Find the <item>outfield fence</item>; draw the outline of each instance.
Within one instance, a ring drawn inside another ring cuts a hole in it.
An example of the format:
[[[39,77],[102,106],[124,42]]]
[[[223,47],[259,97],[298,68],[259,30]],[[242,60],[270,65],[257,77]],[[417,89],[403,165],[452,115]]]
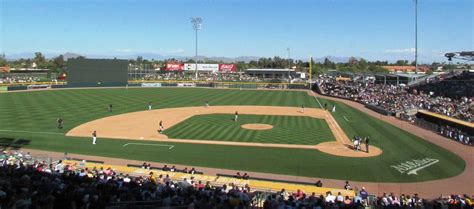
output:
[[[162,87],[185,87],[189,88],[196,87],[221,88],[238,89],[311,89],[311,83],[295,83],[273,82],[241,82],[219,81],[198,81],[176,80],[130,80],[127,85],[116,84],[110,83],[106,84],[98,83],[87,83],[70,85],[66,82],[47,82],[13,83],[4,83],[0,84],[0,91],[14,91],[21,90],[44,89],[73,88],[96,87],[121,87],[125,88],[132,87],[153,87],[157,88]]]

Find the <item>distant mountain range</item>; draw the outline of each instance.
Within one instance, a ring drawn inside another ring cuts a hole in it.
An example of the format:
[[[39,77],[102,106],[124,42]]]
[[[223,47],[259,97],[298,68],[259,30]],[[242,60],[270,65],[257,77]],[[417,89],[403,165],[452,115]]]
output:
[[[68,52],[63,54],[65,60],[72,58],[75,58],[80,56],[84,56],[88,58],[94,58],[111,59],[115,58],[120,59],[135,59],[140,55],[143,59],[152,60],[160,60],[171,59],[173,58],[177,60],[184,61],[191,59],[194,59],[194,57],[184,56],[175,56],[163,55],[152,53],[142,53],[122,55],[108,55],[86,54],[81,54]],[[213,56],[209,57],[205,56],[198,56],[198,60],[208,60],[219,61],[227,63],[230,63],[244,61],[242,62],[256,61],[262,57],[255,56],[241,56],[232,58],[228,57],[219,57]],[[319,58],[313,58],[313,62],[323,62],[327,58],[332,61],[338,63],[343,63],[348,61],[351,58],[349,57],[326,56]],[[18,53],[16,54],[7,54],[6,57],[7,60],[16,60],[21,59],[34,58],[35,54],[33,53]],[[53,58],[58,56],[60,54],[47,53],[42,54],[48,59]]]

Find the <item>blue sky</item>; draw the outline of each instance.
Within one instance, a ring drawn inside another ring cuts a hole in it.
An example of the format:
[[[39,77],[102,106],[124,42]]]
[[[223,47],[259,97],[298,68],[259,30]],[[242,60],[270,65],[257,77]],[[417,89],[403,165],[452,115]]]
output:
[[[83,54],[117,55],[143,53],[154,53],[177,56],[194,56],[194,34],[189,17],[201,16],[204,20],[202,29],[199,33],[199,54],[207,56],[224,56],[228,57],[247,56],[287,56],[286,47],[290,48],[292,57],[305,59],[309,56],[322,57],[327,55],[338,56],[355,56],[375,60],[413,59],[414,49],[414,0],[218,0],[169,0],[143,1],[121,0],[116,1],[96,0],[0,0],[0,51],[9,54],[40,51],[46,53],[56,53],[73,52]],[[421,61],[444,60],[440,55],[448,51],[473,50],[473,14],[474,0],[419,0],[419,55]]]

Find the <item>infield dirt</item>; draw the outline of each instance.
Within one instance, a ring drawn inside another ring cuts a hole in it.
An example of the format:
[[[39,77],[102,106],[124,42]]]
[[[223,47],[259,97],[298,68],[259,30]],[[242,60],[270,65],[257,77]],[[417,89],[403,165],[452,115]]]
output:
[[[300,112],[300,108],[296,107],[253,106],[217,106],[203,107],[194,107],[172,108],[135,112],[111,116],[99,119],[82,124],[69,131],[66,135],[71,136],[89,137],[95,129],[99,138],[115,138],[124,139],[147,140],[165,142],[211,144],[241,146],[272,147],[283,148],[316,149],[329,154],[348,157],[371,157],[380,155],[383,151],[378,148],[371,145],[369,154],[364,151],[355,151],[350,148],[352,144],[350,140],[329,112],[321,109],[311,108],[306,108],[304,112]],[[216,114],[233,114],[237,111],[240,114],[267,115],[305,116],[322,119],[326,121],[337,141],[321,143],[317,145],[300,145],[280,144],[241,142],[200,140],[178,139],[170,139],[165,135],[158,132],[159,126],[159,122],[163,120],[163,125],[165,129],[173,126],[195,115]]]

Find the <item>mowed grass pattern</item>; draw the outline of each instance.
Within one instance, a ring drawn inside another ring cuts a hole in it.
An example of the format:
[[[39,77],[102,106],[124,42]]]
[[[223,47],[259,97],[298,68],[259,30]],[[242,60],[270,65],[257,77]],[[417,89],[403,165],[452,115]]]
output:
[[[169,88],[151,89],[153,88],[133,88],[125,89],[81,89],[23,92],[19,92],[0,94],[0,129],[65,133],[69,130],[83,123],[96,119],[112,115],[145,110],[148,106],[148,102],[152,102],[153,109],[189,106],[202,106],[207,100],[212,105],[253,105],[276,106],[291,106],[296,107],[304,104],[309,107],[316,107],[314,100],[304,92],[278,91],[236,90]],[[56,129],[56,120],[59,116],[64,119],[64,129],[60,130]],[[109,114],[108,109],[109,104],[113,104],[113,112]]]
[[[72,128],[89,121],[107,116],[129,112],[145,110],[149,101],[153,101],[153,108],[200,106],[207,100],[213,105],[262,105],[299,107],[302,103],[309,107],[320,107],[315,99],[305,92],[281,91],[235,90],[184,88],[148,88],[130,89],[85,89],[0,93],[0,143],[4,145],[63,152],[156,162],[239,170],[346,180],[381,182],[412,182],[425,181],[451,177],[460,174],[465,169],[465,162],[455,154],[393,126],[343,104],[336,102],[321,100],[321,103],[336,104],[337,110],[333,115],[343,130],[351,137],[355,135],[365,136],[370,135],[372,144],[384,150],[381,156],[370,158],[356,158],[340,157],[313,150],[212,145],[206,144],[166,143],[176,146],[171,150],[165,147],[122,147],[126,143],[134,142],[159,144],[159,142],[99,138],[97,145],[92,145],[90,137],[67,137],[62,135]],[[439,162],[420,171],[415,175],[402,174],[389,167],[412,159],[437,158]],[[59,115],[65,119],[65,128],[60,130],[56,128],[56,119]],[[107,112],[107,106],[112,103],[114,107],[113,113]],[[33,131],[38,133],[29,133],[20,131]],[[350,121],[345,121],[344,116]]]
[[[237,122],[233,121],[235,115],[229,114],[209,114],[207,115],[200,115],[194,116],[164,131],[168,138],[224,141],[247,142],[268,143],[313,145],[323,142],[336,140],[335,139],[325,120],[304,116],[286,116],[264,115],[251,115],[241,114]],[[241,128],[242,125],[252,123],[268,124],[274,127],[269,130],[252,130]]]

